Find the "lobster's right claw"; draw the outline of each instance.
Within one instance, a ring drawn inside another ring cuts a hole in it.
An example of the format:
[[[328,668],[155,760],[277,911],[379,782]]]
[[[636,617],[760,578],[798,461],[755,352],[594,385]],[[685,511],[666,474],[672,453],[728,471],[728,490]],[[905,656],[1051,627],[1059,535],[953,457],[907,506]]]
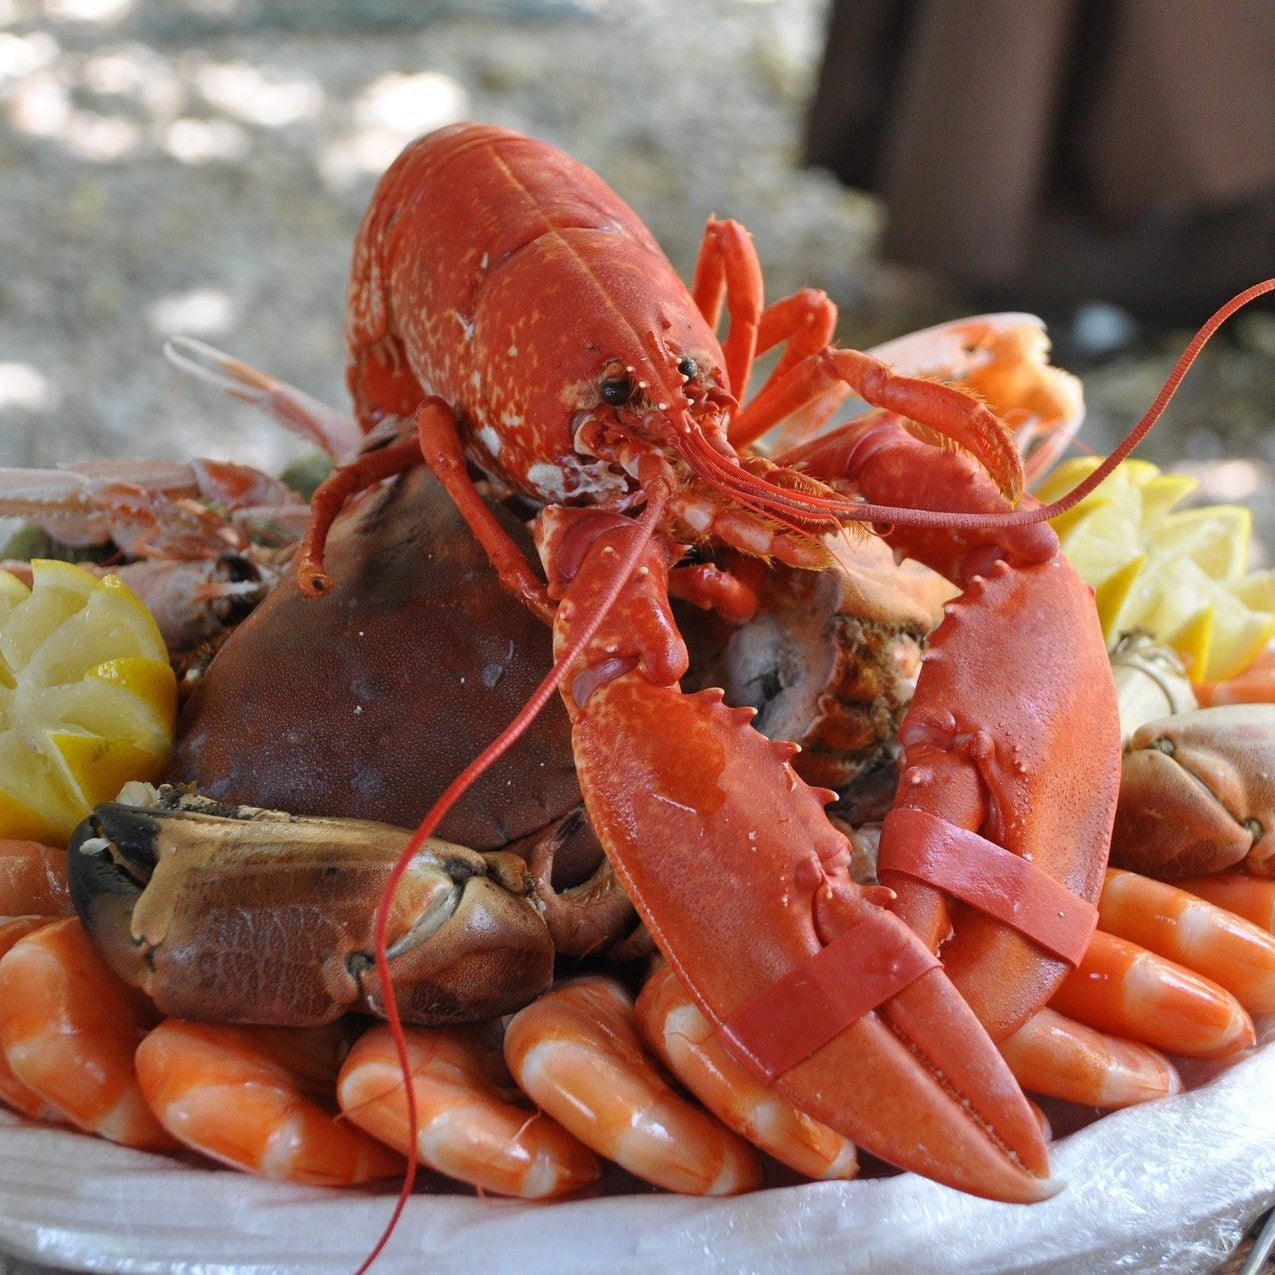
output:
[[[866,1150],[897,1165],[977,1195],[1017,1202],[1033,1202],[1053,1194],[1046,1149],[1036,1117],[987,1034],[924,945],[863,889],[837,877],[837,864],[849,851],[823,814],[824,795],[804,785],[786,763],[785,752],[746,725],[752,711],[727,708],[713,691],[686,696],[630,673],[595,690],[576,718],[576,752],[582,788],[614,866],[665,955],[743,1061],[809,1114],[839,1130]],[[872,1009],[855,1002],[865,983],[889,989],[895,969],[912,978]]]
[[[787,763],[795,747],[769,741],[750,727],[753,710],[727,708],[718,690],[683,695],[676,684],[685,663],[664,590],[669,553],[656,543],[644,558],[597,636],[565,673],[562,694],[572,715],[577,772],[590,814],[613,865],[663,953],[742,1061],[804,1110],[887,1161],[974,1194],[1015,1202],[1034,1202],[1055,1193],[1039,1122],[987,1034],[924,945],[847,874],[850,846],[822,812],[831,794],[805,785]],[[632,526],[612,515],[557,511],[537,527],[552,586],[565,592],[554,635],[558,651],[571,644],[576,625],[593,613]],[[567,583],[553,569],[568,559],[574,568]],[[595,536],[582,553],[580,539]]]
[[[72,898],[109,965],[173,1017],[305,1027],[330,1021],[349,1010],[383,1013],[383,996],[372,957],[374,909],[390,870],[410,835],[410,831],[364,820],[303,818],[247,807],[233,807],[161,789],[159,809],[112,802],[101,806],[74,832],[68,858]],[[479,1021],[518,1009],[552,982],[553,941],[530,896],[532,883],[521,860],[503,851],[484,854],[432,839],[414,859],[396,895],[390,918],[388,956],[403,1021],[427,1024]]]

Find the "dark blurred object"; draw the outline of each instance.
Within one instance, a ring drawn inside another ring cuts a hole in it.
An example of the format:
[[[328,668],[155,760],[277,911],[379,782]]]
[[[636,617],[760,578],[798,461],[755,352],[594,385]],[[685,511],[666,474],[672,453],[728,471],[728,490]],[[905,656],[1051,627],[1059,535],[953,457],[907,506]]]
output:
[[[806,160],[883,199],[888,217],[880,252],[888,260],[930,272],[987,300],[1050,307],[1093,298],[1110,301],[1155,324],[1199,320],[1230,294],[1275,272],[1275,5],[1269,0],[1227,0],[1208,6],[1181,0],[833,0],[826,47],[808,128]]]

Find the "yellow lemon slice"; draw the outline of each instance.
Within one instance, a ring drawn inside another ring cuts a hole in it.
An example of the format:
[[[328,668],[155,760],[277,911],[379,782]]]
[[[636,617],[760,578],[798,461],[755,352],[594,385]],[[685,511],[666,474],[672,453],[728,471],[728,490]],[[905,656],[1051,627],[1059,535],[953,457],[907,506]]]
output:
[[[62,843],[95,803],[113,799],[126,780],[157,780],[171,750],[176,710],[176,685],[163,640],[147,608],[115,576],[102,579],[79,567],[58,561],[33,561],[33,586],[29,589],[8,572],[0,572],[0,836]]]
[[[1275,612],[1275,568],[1268,568],[1263,570],[1255,571],[1227,582],[1228,591],[1240,601],[1250,608],[1262,611]]]
[[[1250,510],[1233,504],[1175,510],[1176,505],[1199,486],[1191,477],[1161,473],[1152,463],[1136,459],[1123,462],[1102,486],[1053,522],[1064,552],[1095,589],[1100,619],[1110,648],[1127,632],[1142,629],[1177,648],[1194,680],[1226,678],[1241,673],[1275,633],[1275,580],[1268,571],[1244,575],[1249,552],[1252,520]],[[1038,490],[1042,500],[1057,499],[1094,471],[1099,461],[1082,457],[1060,466]]]
[[[1158,473],[1139,485],[1138,489],[1141,501],[1142,514],[1145,525],[1153,527],[1176,505],[1197,489],[1200,481],[1187,475]],[[1242,509],[1237,506],[1213,506],[1214,509]]]
[[[1086,581],[1097,585],[1131,561],[1144,556],[1147,548],[1136,509],[1129,503],[1099,503],[1084,511],[1080,519],[1073,521],[1070,529],[1060,532],[1061,548]]]
[[[1241,505],[1224,505],[1193,508],[1164,516],[1154,525],[1151,535],[1157,552],[1168,558],[1186,557],[1192,560],[1210,577],[1221,580],[1242,574],[1248,560],[1252,521],[1251,511]]]

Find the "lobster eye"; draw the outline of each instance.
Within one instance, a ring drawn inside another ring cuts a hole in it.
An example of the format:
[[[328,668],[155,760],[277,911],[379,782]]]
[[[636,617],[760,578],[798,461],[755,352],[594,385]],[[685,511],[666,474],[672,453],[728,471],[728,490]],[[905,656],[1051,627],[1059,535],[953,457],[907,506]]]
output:
[[[600,394],[602,399],[606,404],[617,407],[628,403],[633,396],[636,388],[634,381],[629,376],[618,376],[603,379],[600,385]]]
[[[689,356],[685,356],[677,363],[677,370],[682,377],[687,381],[694,379],[698,373],[698,366],[695,360]]]

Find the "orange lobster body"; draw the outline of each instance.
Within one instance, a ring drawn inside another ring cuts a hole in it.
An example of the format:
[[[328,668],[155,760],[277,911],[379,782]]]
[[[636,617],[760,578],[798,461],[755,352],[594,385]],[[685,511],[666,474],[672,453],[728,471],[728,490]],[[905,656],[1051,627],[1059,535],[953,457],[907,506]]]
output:
[[[706,367],[722,365],[721,349],[669,262],[641,221],[589,169],[538,142],[492,129],[460,126],[433,134],[406,150],[387,172],[357,237],[347,325],[350,389],[365,429],[386,413],[410,418],[428,394],[447,402],[465,419],[467,452],[481,467],[539,502],[566,500],[615,505],[630,500],[637,486],[605,462],[584,463],[574,447],[577,418],[598,403],[596,384],[605,362],[621,371],[651,362],[650,337]],[[590,340],[585,316],[610,315],[605,350]],[[653,396],[679,397],[684,379],[673,372],[664,386],[647,386]]]
[[[1120,758],[1113,688],[1091,595],[1064,561],[1047,526],[1003,526],[1021,485],[1021,468],[1005,428],[985,405],[946,385],[900,376],[872,357],[828,346],[836,311],[814,291],[765,306],[752,242],[735,223],[710,221],[693,288],[688,292],[636,216],[589,170],[539,142],[473,124],[446,129],[412,144],[387,173],[358,234],[350,296],[350,382],[360,420],[378,442],[319,490],[297,573],[303,589],[320,590],[325,529],[349,494],[424,457],[451,493],[508,589],[555,626],[555,674],[570,714],[580,786],[609,857],[660,947],[738,1058],[802,1107],[881,1157],[981,1195],[1031,1202],[1052,1192],[1039,1124],[993,1045],[1043,1004],[1089,938],[1114,810]],[[965,591],[938,632],[901,732],[907,770],[882,838],[882,888],[851,881],[847,841],[822,812],[834,794],[805,785],[788,764],[795,748],[766,740],[716,692],[680,693],[687,657],[668,602],[671,593],[738,618],[749,613],[748,586],[702,560],[718,545],[814,570],[833,562],[831,535],[864,518],[891,525],[897,546],[934,566]],[[535,532],[548,583],[543,583],[474,494],[469,463],[542,508]],[[819,425],[852,389],[879,411],[772,462],[749,448],[773,424]],[[755,352],[785,346],[759,395],[740,407]],[[937,448],[908,432],[910,418],[964,449]],[[724,303],[731,321],[723,344],[713,335]]]

